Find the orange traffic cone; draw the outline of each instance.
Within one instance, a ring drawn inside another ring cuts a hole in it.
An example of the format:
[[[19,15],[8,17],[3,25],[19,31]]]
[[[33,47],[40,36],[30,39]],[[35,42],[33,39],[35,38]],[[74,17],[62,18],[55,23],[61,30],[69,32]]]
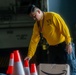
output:
[[[9,64],[6,74],[8,74],[12,75],[13,74],[14,62],[14,53],[11,53],[10,56]]]
[[[15,50],[14,53],[14,71],[13,75],[25,75],[23,66],[21,60],[20,55],[18,50]]]
[[[31,75],[38,75],[37,72],[36,65],[35,64],[31,64],[30,71]]]
[[[28,60],[24,60],[24,67],[25,75],[30,75],[29,63]]]

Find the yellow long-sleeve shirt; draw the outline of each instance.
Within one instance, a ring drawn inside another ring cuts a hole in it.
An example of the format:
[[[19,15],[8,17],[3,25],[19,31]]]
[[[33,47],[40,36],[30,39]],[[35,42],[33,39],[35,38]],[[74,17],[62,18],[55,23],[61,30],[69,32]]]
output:
[[[42,20],[40,20],[40,25],[42,28],[42,32],[43,36],[47,41],[49,45],[56,45],[63,42],[64,40],[66,43],[67,44],[71,42],[71,37],[69,31],[69,30],[66,24],[59,14],[52,12],[45,12],[44,15],[44,19],[43,28],[42,25]],[[33,58],[31,57],[35,54],[36,50],[38,44],[40,39],[39,30],[37,23],[37,21],[34,25],[33,32],[30,43],[28,51],[28,57]]]

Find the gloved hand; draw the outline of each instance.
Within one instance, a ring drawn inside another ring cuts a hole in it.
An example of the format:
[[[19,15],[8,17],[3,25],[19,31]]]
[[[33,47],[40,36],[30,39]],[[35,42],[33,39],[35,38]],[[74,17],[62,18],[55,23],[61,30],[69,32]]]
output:
[[[27,56],[23,59],[26,60],[30,61],[30,57]]]

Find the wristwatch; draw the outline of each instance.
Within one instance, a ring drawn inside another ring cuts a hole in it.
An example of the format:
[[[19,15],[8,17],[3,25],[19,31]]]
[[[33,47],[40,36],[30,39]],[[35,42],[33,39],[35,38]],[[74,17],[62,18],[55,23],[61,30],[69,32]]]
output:
[[[66,44],[69,45],[71,45],[71,43]]]

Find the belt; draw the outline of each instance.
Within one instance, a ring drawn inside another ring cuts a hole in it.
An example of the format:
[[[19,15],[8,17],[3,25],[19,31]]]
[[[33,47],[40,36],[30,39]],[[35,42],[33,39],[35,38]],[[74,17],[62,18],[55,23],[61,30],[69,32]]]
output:
[[[63,44],[66,44],[65,40],[64,42],[60,43],[56,45],[51,45],[49,45],[54,47],[55,46],[55,47]]]

